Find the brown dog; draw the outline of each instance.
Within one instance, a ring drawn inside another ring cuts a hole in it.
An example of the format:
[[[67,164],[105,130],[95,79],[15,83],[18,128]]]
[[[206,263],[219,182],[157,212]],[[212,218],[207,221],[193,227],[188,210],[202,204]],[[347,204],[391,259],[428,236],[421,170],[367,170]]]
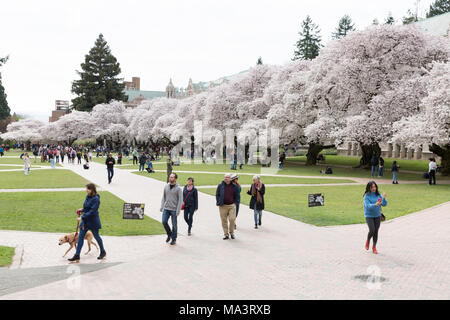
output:
[[[64,236],[59,239],[59,245],[61,245],[65,243],[69,243],[70,246],[63,256],[64,258],[68,252],[75,246],[75,250],[77,248],[77,244],[79,236],[78,233],[75,237],[75,231],[74,233],[68,234]],[[87,240],[88,244],[88,251],[84,254],[88,254],[91,250],[91,244],[95,246],[98,251],[98,248],[97,244],[93,241],[93,235],[91,231],[87,231],[84,240]]]

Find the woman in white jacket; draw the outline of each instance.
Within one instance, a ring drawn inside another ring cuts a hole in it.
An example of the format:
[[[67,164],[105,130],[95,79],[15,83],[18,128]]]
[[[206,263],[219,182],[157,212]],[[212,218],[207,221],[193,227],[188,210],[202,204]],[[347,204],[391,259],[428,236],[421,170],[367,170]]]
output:
[[[25,153],[23,157],[24,165],[24,173],[26,176],[30,172],[31,164],[31,163],[28,153]]]

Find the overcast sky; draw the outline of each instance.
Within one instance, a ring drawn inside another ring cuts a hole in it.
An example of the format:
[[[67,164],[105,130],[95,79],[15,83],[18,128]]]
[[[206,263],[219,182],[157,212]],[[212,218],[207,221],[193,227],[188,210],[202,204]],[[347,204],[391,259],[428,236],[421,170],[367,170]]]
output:
[[[415,0],[277,0],[270,1],[228,0],[224,1],[206,0],[164,0],[158,1],[116,0],[34,1],[2,0],[0,10],[0,56],[10,55],[9,61],[0,70],[11,110],[47,121],[56,99],[69,100],[73,97],[70,92],[72,80],[77,79],[76,70],[80,70],[80,64],[94,43],[99,33],[103,33],[113,53],[121,64],[122,77],[129,81],[133,75],[141,77],[141,90],[164,90],[171,77],[175,86],[186,86],[190,77],[194,82],[212,80],[244,70],[255,64],[259,56],[268,64],[283,64],[291,59],[302,21],[308,13],[320,28],[323,42],[329,41],[339,19],[345,14],[349,14],[355,23],[357,29],[362,29],[371,24],[374,18],[382,22],[390,11],[399,24],[407,9],[415,9]],[[422,15],[433,0],[421,0],[419,8]]]

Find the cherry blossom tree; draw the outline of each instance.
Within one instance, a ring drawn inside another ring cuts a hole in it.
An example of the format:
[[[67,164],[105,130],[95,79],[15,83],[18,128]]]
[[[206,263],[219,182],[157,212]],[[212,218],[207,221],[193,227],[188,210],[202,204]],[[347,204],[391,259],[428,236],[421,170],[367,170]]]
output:
[[[11,140],[23,143],[25,143],[27,150],[30,150],[30,146],[32,142],[37,142],[43,138],[39,130],[44,127],[45,123],[41,121],[33,119],[22,119],[15,122],[10,123],[7,127],[7,132],[0,135],[1,138],[5,140]]]
[[[386,133],[370,129],[374,122],[379,121],[388,126],[397,119],[383,112],[380,117],[377,112],[382,105],[387,106],[391,109],[398,108],[374,99],[386,92],[385,101],[389,100],[389,92],[400,86],[409,79],[422,75],[431,68],[433,61],[446,61],[450,55],[447,39],[428,34],[414,26],[401,26],[384,25],[380,26],[372,26],[362,31],[350,33],[347,37],[331,42],[312,63],[309,81],[311,85],[307,90],[307,95],[313,108],[317,107],[319,116],[329,118],[314,124],[307,131],[309,141],[319,141],[329,140],[338,143],[346,139],[357,138],[363,152],[362,165],[367,164],[373,154],[379,154],[378,137]],[[401,114],[410,109],[406,109],[395,113]],[[329,127],[320,128],[320,123]],[[321,136],[324,132],[328,132],[325,137]]]
[[[426,83],[427,91],[427,95],[421,100],[419,113],[408,117],[404,117],[393,124],[393,129],[394,133],[392,141],[406,143],[407,147],[416,147],[425,144],[429,144],[429,150],[441,157],[442,174],[446,175],[450,175],[450,75],[450,63],[434,63],[431,71],[422,80]]]

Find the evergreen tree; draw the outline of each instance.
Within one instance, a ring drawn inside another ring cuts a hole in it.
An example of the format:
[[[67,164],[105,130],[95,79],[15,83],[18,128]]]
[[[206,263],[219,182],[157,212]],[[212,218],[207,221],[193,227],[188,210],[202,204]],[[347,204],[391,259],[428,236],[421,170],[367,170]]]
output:
[[[122,82],[123,79],[117,77],[121,72],[120,65],[112,54],[110,49],[102,34],[100,34],[96,41],[94,46],[85,57],[85,62],[81,64],[82,71],[77,71],[81,79],[75,80],[72,84],[72,92],[78,96],[72,100],[72,108],[79,111],[91,111],[94,106],[101,103],[107,103],[113,100],[126,101],[127,97],[124,92],[125,85]]]
[[[430,7],[429,11],[426,16],[428,18],[438,15],[450,12],[450,0],[435,0],[433,4],[430,5]]]
[[[315,25],[309,15],[308,15],[302,23],[302,31],[299,32],[300,38],[296,43],[296,48],[297,48],[294,52],[294,58],[291,60],[303,59],[307,60],[311,60],[318,56],[320,48],[322,47],[321,42],[320,31],[317,25]]]
[[[337,39],[345,37],[350,31],[354,31],[355,30],[354,25],[349,15],[345,15],[340,19],[337,29],[336,27],[336,32],[332,33],[332,38]]]
[[[1,73],[0,74],[0,120],[6,119],[6,118],[10,117],[10,109],[8,105],[7,98],[7,94],[6,96],[5,90],[2,84],[2,80]],[[8,55],[7,57],[1,58],[0,59],[0,66],[2,66],[8,59]]]
[[[389,11],[388,16],[385,21],[385,25],[386,24],[392,25],[396,23],[395,22],[394,16],[393,18],[391,11],[390,13]]]
[[[257,61],[257,65],[262,65],[263,64],[262,57],[259,57]]]

